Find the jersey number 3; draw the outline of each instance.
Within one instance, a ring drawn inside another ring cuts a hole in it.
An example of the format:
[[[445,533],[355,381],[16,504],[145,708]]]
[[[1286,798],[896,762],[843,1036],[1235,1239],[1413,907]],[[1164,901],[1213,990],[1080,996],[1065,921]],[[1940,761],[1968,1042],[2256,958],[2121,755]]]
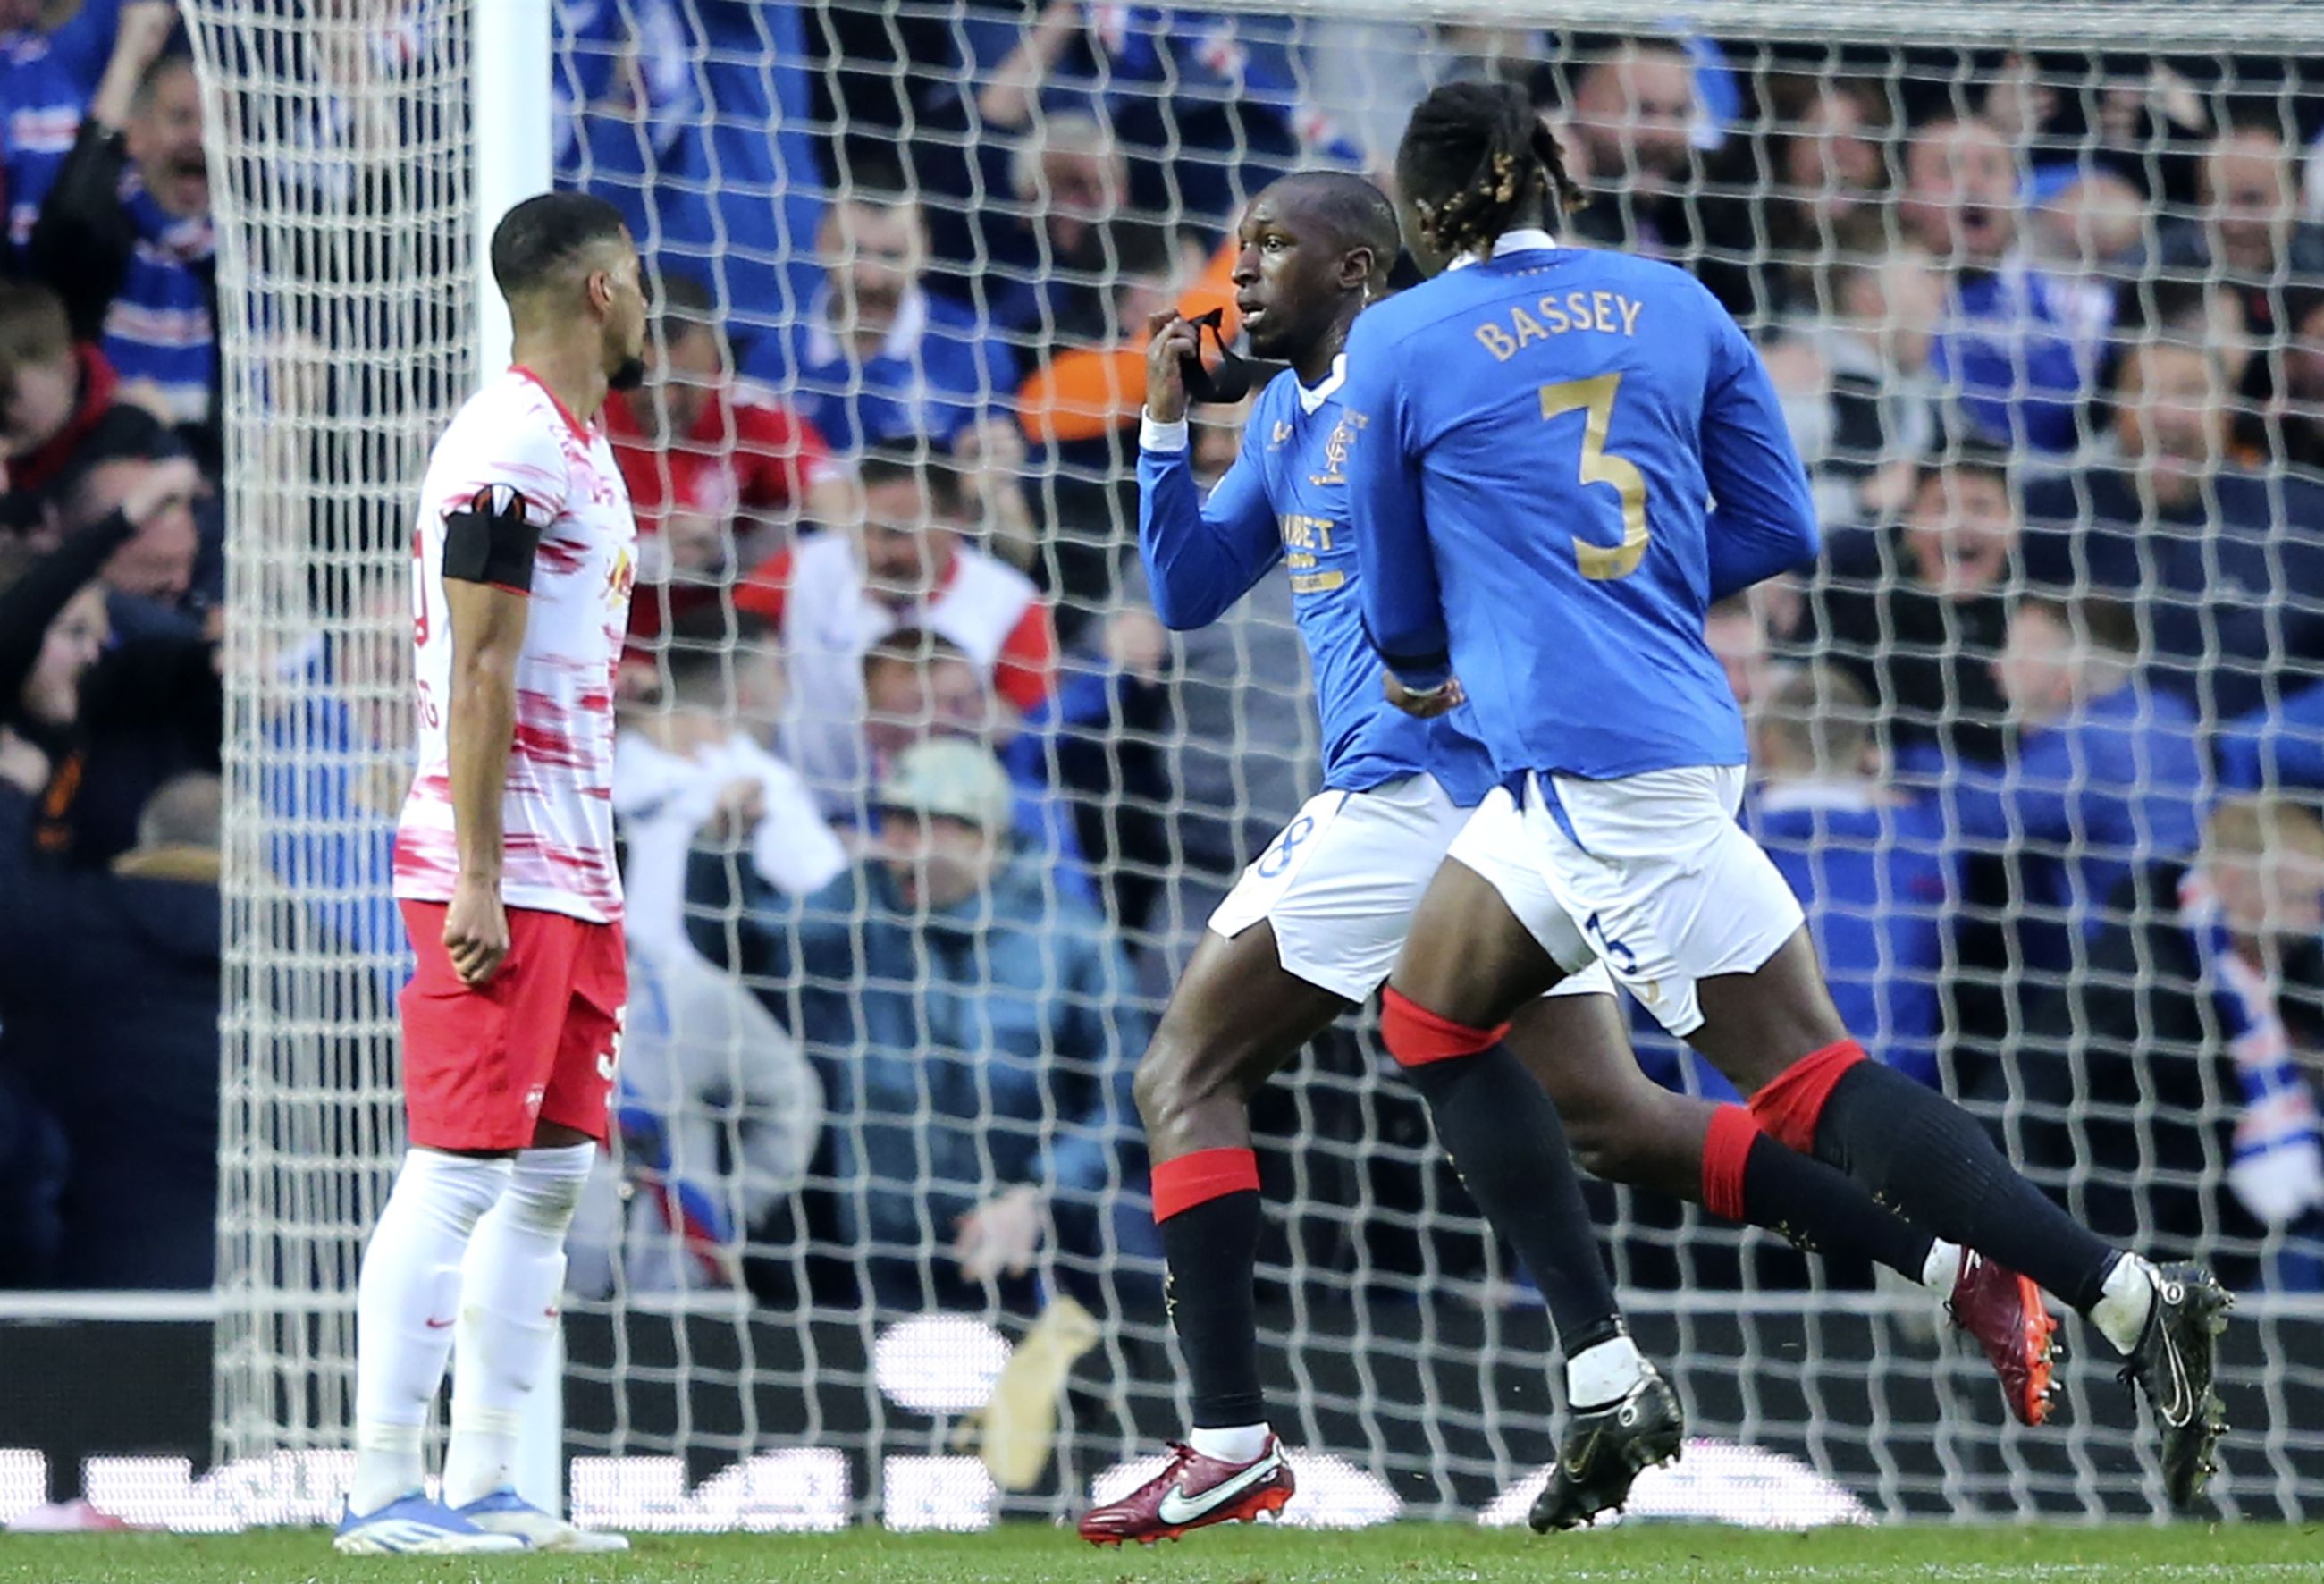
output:
[[[1592,378],[1543,386],[1540,390],[1541,416],[1545,422],[1579,410],[1586,415],[1579,463],[1579,476],[1582,484],[1613,485],[1620,503],[1622,529],[1620,544],[1610,548],[1591,543],[1577,535],[1572,541],[1582,575],[1590,580],[1609,581],[1627,577],[1638,567],[1649,543],[1646,482],[1640,471],[1627,458],[1607,452],[1605,445],[1621,374],[1612,372]]]

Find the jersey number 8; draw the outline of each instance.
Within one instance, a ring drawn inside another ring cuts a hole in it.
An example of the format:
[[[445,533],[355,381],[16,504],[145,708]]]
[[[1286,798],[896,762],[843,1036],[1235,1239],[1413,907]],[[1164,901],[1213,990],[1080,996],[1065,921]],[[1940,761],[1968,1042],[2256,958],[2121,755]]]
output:
[[[1576,535],[1572,541],[1582,576],[1595,582],[1626,578],[1639,566],[1650,539],[1646,517],[1646,493],[1644,476],[1629,460],[1604,449],[1621,374],[1612,372],[1592,378],[1543,386],[1539,391],[1542,418],[1545,422],[1579,410],[1586,415],[1578,469],[1582,484],[1608,484],[1615,487],[1621,507],[1622,534],[1619,544],[1610,548],[1594,544]]]

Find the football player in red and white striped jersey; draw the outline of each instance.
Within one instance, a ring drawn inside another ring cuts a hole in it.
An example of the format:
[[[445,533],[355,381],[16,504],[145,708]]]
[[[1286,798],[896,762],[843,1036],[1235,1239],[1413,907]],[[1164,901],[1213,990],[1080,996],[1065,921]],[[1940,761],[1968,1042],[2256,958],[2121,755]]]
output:
[[[627,989],[611,806],[613,674],[627,627],[636,530],[624,483],[597,417],[609,391],[640,378],[647,314],[636,248],[612,206],[583,194],[553,192],[515,206],[494,231],[491,263],[514,322],[514,361],[467,401],[438,444],[424,481],[413,541],[413,610],[420,738],[416,777],[398,827],[394,889],[419,964],[400,1001],[410,1148],[365,1253],[358,1301],[356,1471],[337,1546],[355,1552],[625,1549],[625,1540],[581,1531],[516,1495],[512,1470],[523,1406],[551,1358],[564,1274],[563,1238],[607,1122]],[[424,1496],[421,1436],[456,1335],[461,1353],[442,1503]]]

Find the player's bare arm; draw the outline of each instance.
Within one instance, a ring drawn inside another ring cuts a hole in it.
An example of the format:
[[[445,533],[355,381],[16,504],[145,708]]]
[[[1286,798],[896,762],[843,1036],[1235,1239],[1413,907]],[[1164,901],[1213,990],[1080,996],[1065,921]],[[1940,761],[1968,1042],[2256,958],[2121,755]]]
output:
[[[488,983],[507,954],[510,936],[500,890],[503,855],[503,800],[515,725],[515,675],[528,620],[528,595],[493,584],[446,576],[445,589],[452,635],[451,686],[447,727],[450,784],[457,843],[458,874],[446,919],[443,944],[463,981],[473,987]]]

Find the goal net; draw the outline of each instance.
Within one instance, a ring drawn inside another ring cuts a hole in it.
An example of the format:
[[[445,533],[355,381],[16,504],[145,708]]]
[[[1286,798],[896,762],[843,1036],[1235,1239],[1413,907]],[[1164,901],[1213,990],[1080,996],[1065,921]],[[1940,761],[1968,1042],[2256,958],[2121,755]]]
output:
[[[2324,14],[2293,5],[1692,5],[1644,32],[1635,6],[1127,5],[578,0],[553,7],[556,180],[604,194],[628,216],[657,289],[657,370],[621,434],[645,534],[617,797],[628,852],[633,987],[614,1137],[573,1248],[564,1439],[576,1515],[631,1527],[955,1526],[1068,1512],[1129,1482],[1185,1417],[1127,1076],[1211,910],[1316,788],[1320,748],[1284,569],[1207,631],[1165,635],[1138,573],[1134,472],[1148,314],[1231,304],[1234,216],[1274,176],[1314,165],[1384,173],[1410,106],[1440,81],[1502,79],[1533,95],[1590,198],[1569,232],[1692,270],[1759,341],[1811,473],[1828,543],[1819,566],[1712,614],[1712,638],[1754,722],[1753,824],[1806,901],[1844,1016],[1874,1053],[1974,1105],[2031,1173],[2112,1239],[2212,1261],[2245,1295],[2227,1348],[2224,1513],[2310,1518],[2324,1506],[2324,1177],[2313,1101],[2324,1020],[2316,907],[2324,833],[2324,104],[2310,64]],[[188,7],[212,110],[228,420],[230,792],[218,1451],[238,1460],[347,1445],[356,1261],[401,1146],[392,1011],[405,953],[386,891],[409,738],[408,512],[429,442],[479,374],[476,237],[505,118],[477,113],[475,0],[194,0]],[[1934,1295],[1612,1183],[1591,1195],[1636,1329],[1687,1396],[1696,1450],[1639,1487],[1644,1510],[1777,1524],[1978,1513],[2096,1519],[2160,1501],[2150,1442],[2098,1338],[2075,1335],[2052,1426],[2021,1430]],[[1484,1228],[1364,1015],[1305,1050],[1253,1107],[1269,1211],[1259,1289],[1272,1408],[1300,1467],[1299,1522],[1520,1516],[1554,1443],[1546,1322],[1525,1275]],[[1000,854],[895,861],[896,808],[1006,833]],[[1675,1088],[1732,1093],[1639,1019],[1640,1060]],[[1224,469],[1240,415],[1197,410],[1197,473]]]

